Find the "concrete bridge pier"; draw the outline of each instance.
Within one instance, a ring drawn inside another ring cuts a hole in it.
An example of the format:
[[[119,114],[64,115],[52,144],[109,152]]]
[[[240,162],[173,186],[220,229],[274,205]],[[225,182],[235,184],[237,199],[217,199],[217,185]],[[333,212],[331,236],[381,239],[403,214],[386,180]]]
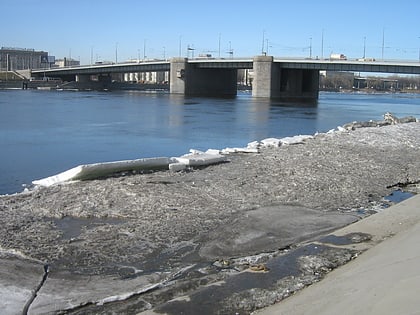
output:
[[[172,58],[170,61],[170,72],[169,76],[170,86],[170,93],[175,94],[185,94],[186,80],[186,71],[188,66],[187,59],[185,58]]]
[[[280,91],[279,87],[280,73],[280,68],[272,61],[274,60],[272,56],[256,56],[253,60],[253,70],[254,76],[252,84],[252,94],[254,97],[269,98],[273,98],[277,97]]]
[[[82,83],[86,83],[91,81],[90,75],[84,75],[78,74],[76,75],[75,76],[75,81],[78,82]]]
[[[217,96],[224,97],[235,96],[237,93],[237,69],[215,68],[208,67],[208,68],[198,66],[197,64],[189,63],[187,59],[183,58],[175,58],[171,60],[170,71],[170,93],[181,94],[192,96]]]
[[[101,74],[97,76],[97,80],[92,80],[92,79],[91,75],[83,74],[76,74],[75,77],[75,87],[83,89],[105,89],[110,88],[110,86],[112,82],[112,76],[109,74]]]
[[[305,69],[282,68],[281,63],[276,63],[272,56],[256,56],[253,60],[253,66],[254,76],[252,94],[255,97],[279,99],[287,101],[298,102],[317,102],[319,91],[319,70]]]

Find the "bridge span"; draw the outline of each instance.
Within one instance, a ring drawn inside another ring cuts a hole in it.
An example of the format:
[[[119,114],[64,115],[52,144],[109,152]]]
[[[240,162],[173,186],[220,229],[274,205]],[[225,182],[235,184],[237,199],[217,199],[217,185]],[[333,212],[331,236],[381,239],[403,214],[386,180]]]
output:
[[[310,59],[278,58],[271,56],[257,56],[252,58],[226,59],[199,59],[173,58],[169,60],[93,65],[64,68],[44,69],[32,70],[31,75],[35,77],[60,77],[65,81],[88,82],[92,76],[96,76],[105,83],[109,82],[112,74],[117,73],[160,72],[169,71],[170,93],[190,95],[223,96],[231,96],[237,94],[237,69],[252,69],[254,77],[252,91],[253,97],[276,98],[291,100],[317,100],[319,91],[319,70],[331,71],[378,72],[402,74],[420,74],[420,63],[416,62],[388,61],[327,60]]]

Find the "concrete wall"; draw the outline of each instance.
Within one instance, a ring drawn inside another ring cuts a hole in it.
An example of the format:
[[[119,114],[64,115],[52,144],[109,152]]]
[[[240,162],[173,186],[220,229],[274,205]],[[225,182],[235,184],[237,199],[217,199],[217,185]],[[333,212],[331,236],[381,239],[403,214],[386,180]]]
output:
[[[289,101],[316,101],[318,97],[319,85],[319,70],[317,70],[282,68],[281,63],[275,63],[272,56],[256,56],[253,61],[254,80],[253,81],[252,94],[254,97],[271,98],[277,98]]]
[[[273,68],[273,56],[256,56],[253,60],[253,72],[254,76],[252,86],[252,95],[255,97],[270,98],[274,96],[272,92],[273,88],[272,84],[273,71],[275,72]],[[274,73],[274,77],[278,75],[277,73]],[[274,86],[276,85],[274,82]]]
[[[185,94],[186,90],[185,91],[186,83],[186,73],[188,65],[187,60],[186,58],[172,58],[170,62],[170,73],[169,77],[170,85],[170,93],[175,94]]]

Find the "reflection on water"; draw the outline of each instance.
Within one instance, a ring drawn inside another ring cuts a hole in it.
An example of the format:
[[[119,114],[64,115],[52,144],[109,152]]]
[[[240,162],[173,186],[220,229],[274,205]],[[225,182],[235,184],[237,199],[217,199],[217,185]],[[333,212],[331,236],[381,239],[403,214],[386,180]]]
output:
[[[13,91],[0,91],[0,173],[0,194],[22,191],[22,184],[60,172],[80,164],[158,156],[176,156],[186,153],[190,148],[201,149],[244,146],[249,142],[270,137],[279,137],[324,132],[348,122],[358,120],[380,119],[385,112],[389,111],[399,116],[420,116],[419,95],[365,95],[330,93],[321,93],[317,105],[287,103],[254,98],[248,93],[242,92],[235,98],[226,99],[208,98],[191,98],[163,93],[122,92],[82,92],[17,90]]]

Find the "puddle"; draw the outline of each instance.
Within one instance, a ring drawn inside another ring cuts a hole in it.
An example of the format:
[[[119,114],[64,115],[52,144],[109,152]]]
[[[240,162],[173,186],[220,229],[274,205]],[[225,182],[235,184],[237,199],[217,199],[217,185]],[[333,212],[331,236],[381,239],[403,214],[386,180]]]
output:
[[[124,221],[120,219],[110,218],[80,218],[68,216],[59,219],[53,219],[54,224],[57,228],[63,232],[62,239],[68,240],[76,238],[81,234],[83,229],[91,229],[97,226],[102,225],[109,224],[111,225],[122,224]]]
[[[319,241],[323,243],[326,243],[334,245],[347,245],[365,242],[371,240],[372,236],[370,234],[362,233],[351,233],[343,236],[329,235],[320,239]]]
[[[392,193],[385,197],[383,198],[387,201],[393,203],[398,203],[403,201],[413,196],[414,196],[414,194],[410,192],[405,192],[399,189],[392,192]]]
[[[334,249],[321,245],[310,244],[301,248],[291,251],[285,255],[282,255],[269,260],[266,264],[269,272],[243,272],[227,278],[224,282],[202,288],[196,291],[183,299],[175,299],[161,305],[157,306],[154,310],[159,313],[171,314],[183,314],[187,315],[200,314],[202,315],[224,313],[229,314],[250,314],[250,309],[255,310],[256,308],[252,301],[244,302],[249,299],[248,295],[261,295],[261,303],[267,303],[264,298],[266,290],[274,290],[282,279],[290,279],[286,281],[296,282],[295,286],[300,287],[305,286],[305,280],[300,280],[299,276],[301,272],[299,261],[303,256],[307,257],[311,256],[322,257],[329,252],[333,252],[338,256],[342,256],[344,251],[351,252],[347,250]],[[279,291],[287,290],[287,286]],[[293,287],[292,283],[288,284]]]

